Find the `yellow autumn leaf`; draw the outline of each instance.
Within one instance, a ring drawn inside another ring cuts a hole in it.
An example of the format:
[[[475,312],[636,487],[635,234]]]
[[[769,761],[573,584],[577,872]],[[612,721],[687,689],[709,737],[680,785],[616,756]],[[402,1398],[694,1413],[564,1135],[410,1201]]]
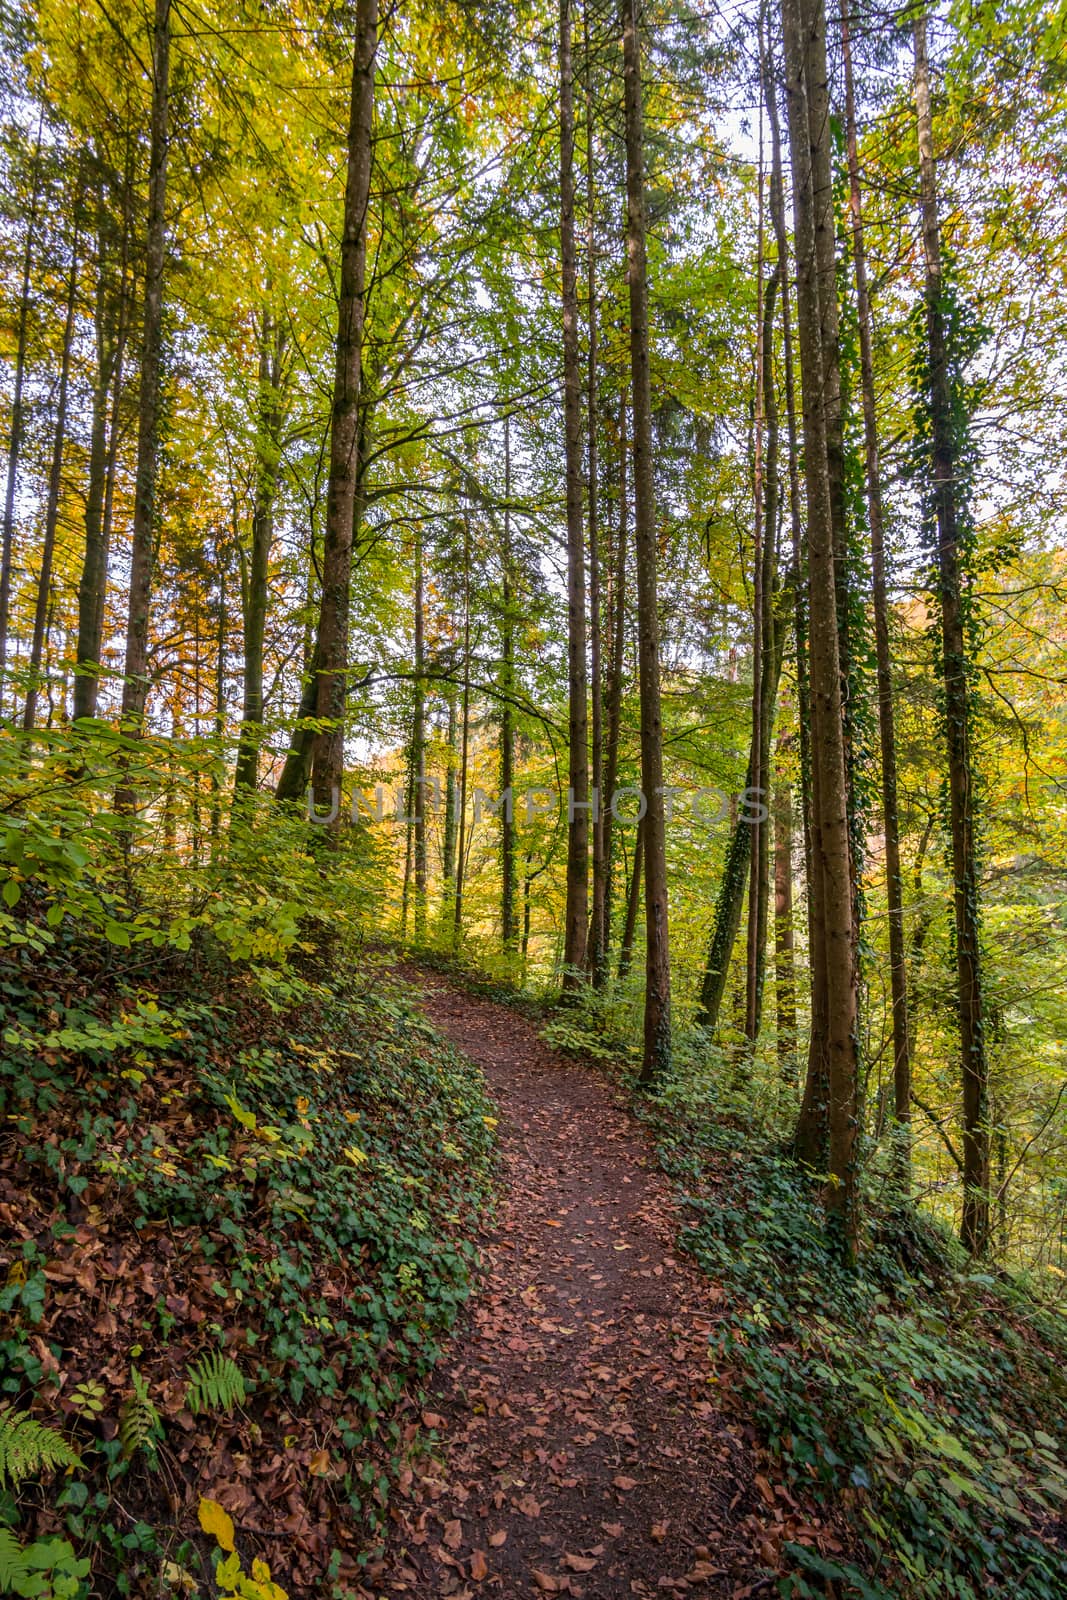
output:
[[[349,1146],[344,1148],[343,1154],[355,1165],[359,1165],[368,1159],[365,1152],[354,1146]]]
[[[301,1117],[306,1116],[309,1108],[309,1099],[304,1096],[297,1096],[296,1105],[298,1113]]]
[[[482,1119],[485,1126],[490,1129],[495,1129],[498,1125],[498,1119],[490,1116],[484,1116]]]
[[[198,1513],[199,1522],[203,1531],[214,1538],[221,1549],[228,1552],[233,1552],[235,1548],[234,1535],[234,1525],[230,1516],[218,1502],[207,1498],[200,1498]]]

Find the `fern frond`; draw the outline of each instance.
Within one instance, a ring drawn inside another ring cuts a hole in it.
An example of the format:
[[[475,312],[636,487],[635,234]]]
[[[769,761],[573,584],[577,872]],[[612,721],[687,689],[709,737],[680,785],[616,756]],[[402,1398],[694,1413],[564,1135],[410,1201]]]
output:
[[[31,1570],[24,1548],[8,1528],[0,1528],[0,1592],[9,1593],[16,1580],[26,1577]]]
[[[134,1392],[124,1403],[120,1415],[119,1436],[124,1457],[128,1459],[143,1448],[151,1450],[155,1449],[155,1436],[161,1428],[160,1413],[150,1398],[147,1380],[131,1365],[131,1376]]]
[[[204,1354],[188,1367],[189,1383],[187,1391],[187,1403],[193,1412],[223,1411],[229,1413],[236,1404],[242,1404],[246,1397],[246,1387],[242,1373],[233,1360],[217,1351],[212,1351]]]
[[[26,1413],[17,1412],[8,1406],[0,1409],[0,1487],[16,1486],[24,1479],[55,1468],[77,1466],[80,1462],[80,1455],[57,1430],[50,1428]]]

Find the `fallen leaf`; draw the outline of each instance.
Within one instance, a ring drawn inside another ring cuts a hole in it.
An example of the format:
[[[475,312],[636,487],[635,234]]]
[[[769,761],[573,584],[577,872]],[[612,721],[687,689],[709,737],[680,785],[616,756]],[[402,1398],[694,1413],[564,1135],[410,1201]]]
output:
[[[477,1582],[483,1581],[488,1575],[489,1569],[487,1560],[483,1551],[476,1549],[472,1553],[470,1565],[470,1573],[473,1580]]]
[[[491,1547],[498,1548],[503,1546],[507,1539],[507,1529],[499,1529],[490,1534],[488,1541]]]
[[[442,1538],[446,1547],[452,1550],[458,1549],[462,1542],[462,1524],[457,1518],[445,1523]]]
[[[613,1485],[624,1492],[628,1492],[637,1487],[637,1480],[622,1474],[614,1476]]]
[[[560,1592],[560,1585],[554,1577],[537,1569],[532,1569],[531,1575],[536,1586],[543,1592],[553,1594]]]
[[[579,1572],[588,1572],[593,1570],[598,1563],[595,1558],[565,1552],[562,1558],[562,1563],[572,1571]]]
[[[532,1518],[539,1517],[541,1513],[541,1507],[531,1494],[526,1494],[518,1501],[518,1510],[524,1515]]]
[[[234,1525],[230,1516],[217,1501],[201,1497],[198,1508],[198,1519],[203,1532],[214,1538],[221,1549],[228,1552],[234,1552]]]

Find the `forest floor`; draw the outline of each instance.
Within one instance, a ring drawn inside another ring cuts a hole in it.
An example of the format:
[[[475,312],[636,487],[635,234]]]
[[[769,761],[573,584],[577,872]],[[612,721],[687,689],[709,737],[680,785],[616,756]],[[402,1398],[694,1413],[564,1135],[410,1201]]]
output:
[[[773,1489],[762,1468],[755,1432],[723,1408],[708,1341],[724,1292],[676,1253],[678,1217],[667,1181],[657,1170],[653,1144],[607,1076],[548,1048],[532,1023],[513,1009],[458,989],[437,973],[403,966],[398,975],[419,987],[429,1020],[484,1071],[497,1104],[504,1196],[494,1229],[483,1242],[481,1288],[439,1371],[425,1423],[439,1432],[440,1453],[422,1461],[393,1515],[398,1518],[383,1560],[370,1569],[371,1593],[441,1596],[568,1594],[591,1599],[692,1592],[742,1599],[773,1584],[782,1540],[818,1535],[784,1484]]]

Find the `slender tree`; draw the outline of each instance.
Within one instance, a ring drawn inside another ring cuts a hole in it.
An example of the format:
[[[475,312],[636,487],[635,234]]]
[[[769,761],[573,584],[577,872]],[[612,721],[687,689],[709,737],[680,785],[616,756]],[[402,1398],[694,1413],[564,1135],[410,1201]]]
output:
[[[152,40],[152,86],[148,200],[138,416],[138,435],[122,705],[123,722],[134,732],[141,729],[147,696],[150,605],[156,542],[155,515],[158,468],[166,222],[167,170],[170,138],[169,119],[171,31],[171,0],[155,0]],[[124,795],[126,807],[132,798]]]
[[[511,474],[510,415],[506,415],[504,425],[504,504],[502,553],[501,666],[501,685],[504,695],[501,714],[500,739],[500,779],[503,802],[501,809],[501,927],[502,941],[506,952],[513,952],[517,935],[515,833],[512,792],[515,773],[515,736],[513,699],[515,686],[514,629],[515,579],[511,524]]]
[[[29,665],[29,678],[23,716],[23,728],[28,731],[34,727],[39,683],[51,597],[53,563],[62,484],[63,457],[67,426],[68,395],[79,270],[80,231],[76,219],[68,280],[52,453],[46,501],[45,518]]]
[[[564,990],[580,984],[588,929],[589,828],[589,774],[586,599],[582,480],[581,390],[574,208],[574,105],[572,53],[571,0],[560,0],[560,239],[561,243],[568,598],[568,670],[569,694],[567,873],[564,942]]]
[[[242,722],[235,771],[235,785],[251,790],[256,789],[264,712],[264,642],[268,603],[268,575],[274,535],[274,514],[281,449],[282,407],[282,365],[286,344],[286,331],[265,311],[260,329],[256,416],[256,472],[250,545],[246,557],[243,544],[238,546],[241,553],[242,619],[244,654]]]
[[[908,1159],[906,1138],[911,1112],[909,1023],[895,731],[879,442],[874,373],[872,315],[866,260],[848,0],[843,0],[840,19],[845,89],[845,115],[853,257],[858,316],[867,511],[870,534],[881,764],[881,782],[888,910],[894,1070],[894,1111],[898,1132],[899,1174],[907,1181]]]
[[[808,1120],[825,1120],[830,1183],[825,1198],[847,1256],[854,1254],[857,1228],[857,1073],[856,1050],[857,990],[854,956],[853,888],[838,629],[832,482],[827,433],[827,360],[836,357],[836,341],[827,338],[823,306],[826,286],[815,235],[831,198],[817,191],[817,175],[825,165],[830,132],[821,91],[825,86],[825,11],[821,0],[782,0],[789,130],[792,161],[807,504],[811,694],[813,733],[813,876],[821,886],[823,944],[810,952],[813,971],[821,969],[826,999],[825,1034],[813,1043],[814,1060],[822,1066],[811,1091],[816,1104],[803,1108]],[[821,87],[813,106],[807,89],[811,80]],[[813,1029],[824,1020],[813,1015]]]
[[[669,1067],[671,1042],[669,941],[660,680],[656,521],[652,450],[652,414],[647,291],[646,196],[638,0],[623,0],[624,101],[627,187],[627,249],[630,331],[640,708],[641,777],[646,809],[643,825],[646,914],[646,970],[643,1059],[638,1081],[645,1087],[654,1087]]]
[[[321,727],[311,742],[295,737],[277,789],[279,799],[298,799],[306,788],[309,753],[315,805],[328,805],[343,776],[345,703],[347,694],[348,630],[353,539],[360,460],[360,416],[361,362],[364,330],[367,221],[373,154],[374,86],[378,23],[377,0],[357,0],[350,106],[334,380],[330,435],[330,461],[318,626],[312,661],[313,712]]]
[[[932,493],[937,531],[936,572],[952,850],[955,947],[963,1086],[963,1183],[962,1242],[975,1256],[987,1253],[990,1240],[990,1152],[988,1106],[988,1064],[983,1013],[970,668],[966,632],[958,453],[946,325],[928,55],[926,14],[919,11],[914,22],[915,98],[918,130],[925,279],[928,396],[930,416]]]
[[[30,205],[28,210],[22,264],[16,342],[14,384],[7,461],[2,537],[0,545],[0,712],[2,712],[9,626],[12,577],[15,503],[24,424],[24,393],[29,326],[30,292],[40,191],[43,110],[39,118],[32,168]]]

